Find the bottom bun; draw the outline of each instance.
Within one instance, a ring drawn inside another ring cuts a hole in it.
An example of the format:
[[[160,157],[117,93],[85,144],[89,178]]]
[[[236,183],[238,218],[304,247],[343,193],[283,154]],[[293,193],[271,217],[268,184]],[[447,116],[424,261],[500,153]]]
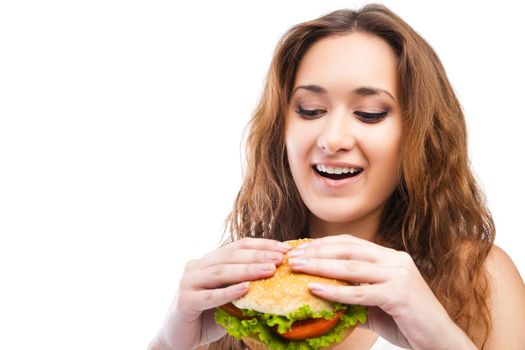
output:
[[[260,341],[252,337],[250,337],[244,336],[246,337],[242,337],[242,341],[252,350],[271,350],[267,345]],[[343,337],[341,342],[339,343],[335,343],[327,347],[322,348],[323,350],[327,350],[334,349],[334,347],[343,342],[352,332],[355,328],[355,326],[347,329],[343,332]]]

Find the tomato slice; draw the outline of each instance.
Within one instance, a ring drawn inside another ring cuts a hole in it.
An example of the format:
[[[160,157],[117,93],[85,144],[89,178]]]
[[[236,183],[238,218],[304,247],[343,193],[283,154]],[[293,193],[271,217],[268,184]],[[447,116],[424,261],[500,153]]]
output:
[[[289,340],[302,340],[321,336],[331,331],[337,324],[344,313],[344,309],[336,312],[333,318],[329,320],[323,318],[309,319],[298,321],[294,323],[289,331],[283,334],[278,333],[277,331],[278,325],[274,326],[273,328],[278,335]],[[223,309],[230,315],[243,320],[251,319],[253,317],[246,317],[241,313],[243,312],[230,302],[230,303],[219,306]]]
[[[301,340],[318,337],[323,335],[331,331],[337,324],[344,313],[344,310],[342,310],[337,312],[333,318],[329,320],[323,318],[302,320],[294,323],[289,331],[283,334],[278,334],[282,337],[289,340]],[[274,326],[274,329],[277,330],[277,326]]]

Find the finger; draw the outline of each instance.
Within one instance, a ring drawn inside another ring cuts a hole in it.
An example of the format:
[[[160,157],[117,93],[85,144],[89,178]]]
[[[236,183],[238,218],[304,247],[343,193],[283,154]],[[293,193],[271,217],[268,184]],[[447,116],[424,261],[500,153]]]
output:
[[[320,238],[311,240],[311,241],[303,243],[299,247],[303,245],[307,245],[314,246],[321,245],[329,243],[340,244],[347,243],[351,243],[361,245],[375,244],[367,240],[362,239],[352,235],[348,234],[341,234],[339,235],[333,235]]]
[[[344,259],[360,260],[372,262],[376,262],[384,260],[385,256],[389,254],[389,248],[379,246],[370,244],[369,245],[357,244],[350,242],[328,242],[323,243],[315,242],[317,244],[306,245],[301,248],[297,248],[288,253],[288,257],[301,257],[308,258],[312,257],[319,258]]]
[[[280,264],[284,259],[284,253],[273,250],[235,249],[234,250],[224,251],[215,251],[214,254],[210,254],[202,258],[203,260],[200,266],[204,268],[221,264],[237,264],[260,263],[268,262]]]
[[[270,239],[256,238],[247,237],[228,244],[206,254],[200,259],[192,261],[192,265],[195,267],[204,268],[214,265],[225,263],[227,257],[231,256],[235,251],[243,249],[246,250],[264,250],[284,254],[292,248],[288,244]]]
[[[201,270],[191,278],[187,279],[191,281],[190,289],[196,290],[201,289],[210,289],[223,287],[227,285],[235,284],[244,281],[248,281],[271,277],[275,273],[276,267],[276,263],[258,263],[256,264],[225,264],[212,266],[205,269]]]
[[[327,300],[339,302],[345,304],[351,304],[367,306],[382,305],[385,292],[382,284],[365,284],[357,286],[337,286],[315,283],[310,283],[309,286],[311,292],[320,297]]]
[[[392,269],[386,266],[369,262],[356,260],[321,259],[290,258],[289,263],[292,269],[296,272],[301,272],[341,280],[365,283],[379,283],[387,281],[392,274]]]
[[[199,312],[219,306],[226,304],[241,297],[249,291],[249,282],[243,282],[238,284],[233,285],[223,288],[195,291],[192,293],[189,301],[192,306],[192,311]]]
[[[267,250],[280,252],[284,253],[288,252],[291,248],[288,244],[278,241],[269,239],[245,237],[228,245],[230,249],[248,249]]]

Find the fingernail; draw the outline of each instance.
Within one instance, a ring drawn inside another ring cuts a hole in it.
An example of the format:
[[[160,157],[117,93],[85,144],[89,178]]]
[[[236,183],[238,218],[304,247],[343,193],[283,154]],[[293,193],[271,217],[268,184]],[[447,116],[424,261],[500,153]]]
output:
[[[249,285],[249,282],[246,282],[242,283],[237,286],[237,290],[242,291],[248,289]]]
[[[297,249],[297,248],[288,253],[288,256],[291,257],[295,257],[303,255],[305,253],[305,249]]]
[[[289,260],[289,264],[296,267],[303,266],[307,264],[308,260],[303,258],[290,258]]]
[[[311,290],[315,291],[322,292],[326,291],[326,286],[322,284],[316,283],[309,283],[308,286]]]
[[[291,246],[287,245],[289,244],[283,242],[279,242],[277,245],[280,250],[284,252],[288,252],[291,248]]]
[[[259,268],[260,271],[266,272],[273,271],[275,268],[275,264],[259,264],[258,268]]]
[[[267,252],[266,255],[266,260],[274,262],[278,262],[282,260],[283,256],[282,254],[274,252]]]

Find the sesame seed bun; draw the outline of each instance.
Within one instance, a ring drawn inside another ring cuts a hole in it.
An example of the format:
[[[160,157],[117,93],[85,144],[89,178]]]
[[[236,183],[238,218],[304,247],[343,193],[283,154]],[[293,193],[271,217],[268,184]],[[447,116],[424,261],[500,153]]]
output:
[[[311,282],[343,286],[350,285],[348,282],[300,273],[293,272],[288,262],[288,255],[286,255],[283,263],[278,266],[274,275],[269,278],[250,282],[250,287],[249,292],[239,299],[232,302],[238,309],[249,309],[264,313],[270,313],[278,315],[287,315],[307,304],[314,313],[316,313],[326,310],[334,310],[331,303],[316,296],[311,293],[307,285]],[[286,242],[294,249],[299,245],[306,242],[311,241],[311,239],[304,239],[300,240],[292,240]]]

